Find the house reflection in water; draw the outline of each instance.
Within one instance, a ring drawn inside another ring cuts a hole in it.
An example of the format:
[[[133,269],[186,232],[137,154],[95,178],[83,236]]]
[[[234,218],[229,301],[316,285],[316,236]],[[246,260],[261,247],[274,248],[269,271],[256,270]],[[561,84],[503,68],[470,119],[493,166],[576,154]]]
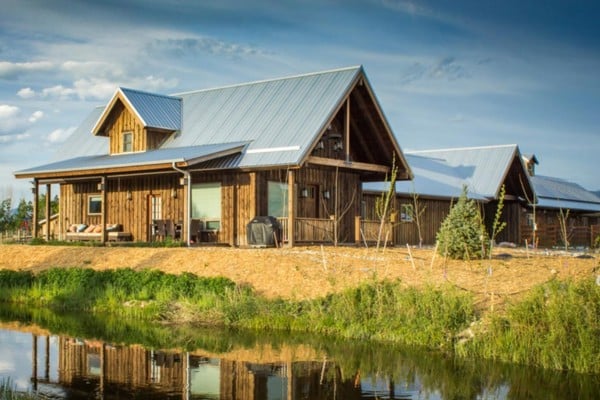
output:
[[[277,399],[330,399],[334,398],[353,399],[373,398],[365,392],[376,390],[386,398],[395,398],[393,383],[380,381],[379,388],[374,387],[370,377],[362,380],[359,373],[344,371],[336,364],[328,360],[314,361],[280,361],[262,363],[222,358],[216,358],[212,355],[204,355],[200,352],[154,351],[139,346],[111,345],[103,342],[64,337],[58,338],[58,382],[49,382],[49,340],[45,337],[45,356],[40,354],[43,350],[38,344],[41,338],[34,335],[32,377],[33,389],[38,391],[38,383],[66,392],[92,395],[97,398],[151,398],[272,400]],[[37,362],[44,358],[45,374],[39,376]],[[404,397],[408,393],[404,387]]]

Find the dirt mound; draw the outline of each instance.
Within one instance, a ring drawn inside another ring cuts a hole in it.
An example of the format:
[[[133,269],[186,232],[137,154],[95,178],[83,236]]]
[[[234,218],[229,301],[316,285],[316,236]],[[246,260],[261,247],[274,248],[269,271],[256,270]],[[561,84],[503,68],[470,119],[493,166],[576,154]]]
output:
[[[497,249],[492,260],[454,261],[435,255],[433,249],[410,249],[399,247],[377,251],[369,248],[317,246],[292,248],[246,249],[214,247],[180,248],[82,247],[62,246],[0,245],[0,269],[7,269],[39,271],[51,267],[87,267],[97,269],[129,267],[135,269],[151,268],[171,273],[189,272],[202,276],[225,276],[238,283],[250,285],[258,292],[268,297],[281,297],[289,299],[301,299],[312,298],[343,290],[369,280],[400,279],[405,285],[441,285],[448,282],[475,295],[479,306],[500,308],[509,299],[522,295],[534,286],[552,279],[578,279],[600,275],[600,257],[593,253],[590,258],[567,252],[527,251],[520,249]]]

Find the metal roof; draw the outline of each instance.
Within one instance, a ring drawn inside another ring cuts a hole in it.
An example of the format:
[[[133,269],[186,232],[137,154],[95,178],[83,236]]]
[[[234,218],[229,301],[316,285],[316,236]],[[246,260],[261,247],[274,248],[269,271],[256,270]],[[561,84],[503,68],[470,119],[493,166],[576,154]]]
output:
[[[361,72],[363,67],[354,67],[290,77],[185,93],[179,95],[183,100],[183,123],[185,134],[174,136],[164,143],[163,147],[180,147],[236,141],[252,141],[240,162],[239,167],[249,167],[281,165],[298,165],[308,148],[322,130]]]
[[[540,176],[536,175],[531,178],[538,200],[538,207],[557,208],[590,211],[600,211],[600,198],[592,192],[585,189],[578,184],[554,177]]]
[[[517,144],[492,146],[419,151],[406,151],[405,156],[414,175],[413,181],[401,181],[396,183],[396,192],[411,195],[415,193],[424,196],[444,198],[457,198],[462,192],[463,186],[467,185],[467,197],[478,200],[487,200],[496,199],[515,156],[520,160],[520,155]],[[364,184],[362,189],[377,191],[385,190],[386,184]]]
[[[92,155],[73,158],[15,172],[15,175],[26,175],[40,173],[49,173],[126,167],[169,163],[178,162],[186,162],[190,165],[225,156],[241,152],[248,142],[236,142],[234,143],[226,143],[207,145],[193,146],[182,148],[173,148],[153,150],[145,152],[128,153],[113,155],[104,154],[102,155]]]
[[[173,134],[161,145],[161,149],[183,149],[189,147],[243,142],[248,144],[240,156],[211,163],[215,167],[220,164],[222,168],[251,168],[258,167],[299,166],[317,138],[327,127],[341,103],[362,76],[364,85],[369,85],[361,65],[340,69],[190,92],[167,96],[120,88],[106,107],[94,109],[59,152],[63,159],[73,158],[61,164],[61,168],[71,166],[75,169],[86,169],[88,165],[76,163],[89,161],[80,156],[106,155],[109,139],[102,135],[92,135],[103,123],[113,104],[120,98],[127,102],[140,119],[149,126],[174,129],[181,128],[180,132]],[[49,170],[49,164],[30,171]],[[390,140],[397,145],[395,138],[390,130]]]
[[[175,131],[181,129],[181,114],[182,102],[180,97],[167,96],[125,88],[120,88],[120,90],[140,117],[144,126]]]

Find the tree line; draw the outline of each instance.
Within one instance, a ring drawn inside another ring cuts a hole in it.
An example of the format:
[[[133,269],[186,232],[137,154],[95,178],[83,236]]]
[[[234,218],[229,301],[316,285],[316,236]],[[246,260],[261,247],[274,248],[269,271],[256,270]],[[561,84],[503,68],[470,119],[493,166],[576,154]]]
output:
[[[0,232],[20,230],[32,231],[33,202],[21,198],[16,208],[13,208],[12,198],[8,197],[1,201],[0,206]],[[38,221],[46,218],[45,212],[46,196],[45,194],[40,194],[38,198],[37,216]],[[50,201],[50,214],[53,215],[59,212],[59,199],[57,195]]]

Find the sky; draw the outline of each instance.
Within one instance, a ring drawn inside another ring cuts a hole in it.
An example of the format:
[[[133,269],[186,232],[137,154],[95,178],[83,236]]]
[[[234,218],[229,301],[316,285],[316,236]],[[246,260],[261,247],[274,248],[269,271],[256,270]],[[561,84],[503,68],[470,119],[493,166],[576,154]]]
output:
[[[31,199],[31,183],[14,178],[13,172],[60,159],[59,149],[68,142],[68,137],[96,105],[105,105],[119,86],[165,94],[169,94],[358,65],[363,65],[383,111],[403,150],[518,144],[522,154],[535,154],[539,162],[535,172],[575,182],[590,190],[599,190],[600,112],[600,1],[472,0],[339,0],[274,1],[120,0],[2,0],[0,18],[0,198]]]

